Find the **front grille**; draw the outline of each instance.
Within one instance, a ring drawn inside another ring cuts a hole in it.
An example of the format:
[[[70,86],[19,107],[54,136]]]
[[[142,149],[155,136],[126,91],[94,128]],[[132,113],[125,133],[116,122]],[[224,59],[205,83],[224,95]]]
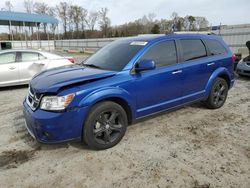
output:
[[[29,87],[28,94],[26,98],[26,101],[29,106],[33,111],[37,109],[39,107],[40,101],[42,97],[42,95],[38,93],[35,93],[31,87]]]

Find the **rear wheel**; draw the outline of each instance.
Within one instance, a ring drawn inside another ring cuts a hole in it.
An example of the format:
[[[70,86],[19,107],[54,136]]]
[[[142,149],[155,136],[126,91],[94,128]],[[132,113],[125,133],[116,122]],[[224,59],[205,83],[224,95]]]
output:
[[[222,107],[226,100],[228,92],[228,85],[225,79],[221,78],[217,78],[214,83],[211,90],[208,98],[205,103],[206,103],[207,107],[212,109],[216,109]]]
[[[123,108],[119,105],[116,103],[109,101],[105,101],[107,102],[102,102],[95,105],[90,112],[85,122],[83,133],[84,140],[89,147],[96,149],[107,149],[114,146],[118,143],[120,142],[126,131],[127,126],[128,124],[127,115]]]

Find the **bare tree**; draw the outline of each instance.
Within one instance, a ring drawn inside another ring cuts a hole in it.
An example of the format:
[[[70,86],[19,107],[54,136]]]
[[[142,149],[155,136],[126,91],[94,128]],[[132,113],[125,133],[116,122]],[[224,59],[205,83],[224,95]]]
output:
[[[60,2],[59,5],[56,6],[57,13],[59,18],[62,20],[63,24],[64,32],[64,36],[67,37],[67,30],[69,18],[68,19],[68,14],[69,6],[67,2]]]
[[[156,14],[154,13],[149,13],[147,17],[148,17],[148,21],[150,22],[154,22],[155,18],[156,18]]]
[[[34,10],[34,4],[33,0],[24,0],[23,4],[25,9],[27,13],[32,13]]]
[[[47,12],[49,8],[49,6],[47,4],[43,2],[44,3],[36,2],[34,5],[34,12],[40,14],[47,14]]]
[[[100,17],[99,24],[101,29],[103,33],[103,37],[107,37],[109,26],[110,28],[111,23],[110,19],[107,15],[109,10],[107,9],[109,8],[102,8],[99,12]]]
[[[69,30],[71,33],[71,39],[73,39],[73,35],[74,27],[73,29],[74,25],[74,19],[73,21],[74,14],[74,10],[73,10],[71,5],[70,4],[67,14],[68,14],[68,18],[69,22],[68,21]]]
[[[12,3],[10,1],[6,1],[5,4],[5,6],[8,11],[12,11],[13,7]]]
[[[196,20],[194,16],[188,16],[188,18],[187,18],[189,22],[189,30],[195,30],[195,25],[194,24]]]
[[[81,29],[84,33],[85,27],[85,23],[87,23],[87,19],[88,11],[85,9],[81,7]]]
[[[98,12],[94,11],[93,11],[89,13],[88,18],[86,21],[88,26],[91,31],[93,31],[95,27],[97,21],[99,17],[99,16]]]
[[[71,7],[73,11],[73,20],[75,25],[75,29],[78,33],[79,31],[79,27],[81,19],[82,9],[82,7],[75,5],[71,6]]]
[[[209,23],[205,17],[195,17],[195,26],[197,30],[207,29],[206,28],[208,27],[208,23]]]
[[[49,6],[45,3],[36,2],[34,5],[34,12],[38,14],[48,14]],[[47,29],[47,24],[45,23],[43,23],[44,33],[47,34],[46,27]]]

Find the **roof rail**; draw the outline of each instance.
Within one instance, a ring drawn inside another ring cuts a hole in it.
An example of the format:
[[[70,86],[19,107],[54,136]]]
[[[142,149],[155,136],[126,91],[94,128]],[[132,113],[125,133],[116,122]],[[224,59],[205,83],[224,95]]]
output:
[[[139,34],[136,36],[165,36],[165,34]]]
[[[174,34],[198,34],[213,35],[217,35],[215,33],[208,31],[177,31],[179,32],[174,32]]]

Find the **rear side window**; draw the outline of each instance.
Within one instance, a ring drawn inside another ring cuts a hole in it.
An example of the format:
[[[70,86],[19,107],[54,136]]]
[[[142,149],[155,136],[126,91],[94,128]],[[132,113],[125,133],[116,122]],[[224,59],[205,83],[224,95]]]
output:
[[[24,52],[20,53],[22,54],[22,60],[23,62],[28,61],[35,61],[39,60],[39,54],[38,53],[30,52]]]
[[[175,42],[173,41],[166,41],[155,45],[152,47],[145,53],[141,59],[142,60],[152,60],[155,62],[156,66],[157,67],[161,67],[171,65],[177,63],[177,56]]]
[[[14,53],[3,53],[5,54],[0,54],[0,64],[4,64],[11,63],[15,62],[16,56],[16,54]]]
[[[211,55],[216,55],[223,54],[227,53],[227,52],[223,45],[219,42],[215,40],[205,40],[206,44],[208,48],[211,53]]]
[[[182,48],[183,56],[184,61],[187,61],[196,59],[201,58],[207,56],[206,50],[204,45],[202,41],[197,39],[194,39],[190,40],[180,40],[181,48]]]

